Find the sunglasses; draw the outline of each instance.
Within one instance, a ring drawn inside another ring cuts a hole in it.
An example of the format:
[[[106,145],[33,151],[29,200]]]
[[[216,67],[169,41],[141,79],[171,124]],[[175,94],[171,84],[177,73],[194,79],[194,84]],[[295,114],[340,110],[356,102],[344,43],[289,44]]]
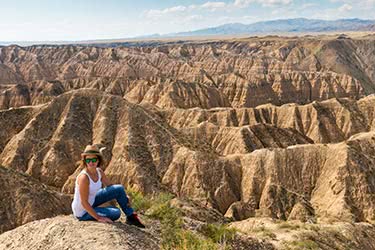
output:
[[[94,163],[96,163],[98,160],[98,158],[86,158],[85,161],[87,164],[91,162]]]

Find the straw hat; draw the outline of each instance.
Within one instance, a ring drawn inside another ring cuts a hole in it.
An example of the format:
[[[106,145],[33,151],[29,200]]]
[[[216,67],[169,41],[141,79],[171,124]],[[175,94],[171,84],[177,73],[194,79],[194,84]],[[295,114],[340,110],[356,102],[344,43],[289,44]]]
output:
[[[105,148],[106,147],[100,148],[96,145],[95,144],[93,145],[87,145],[84,151],[81,155],[83,157],[87,155],[96,155],[100,157],[103,157],[103,154],[102,153]]]

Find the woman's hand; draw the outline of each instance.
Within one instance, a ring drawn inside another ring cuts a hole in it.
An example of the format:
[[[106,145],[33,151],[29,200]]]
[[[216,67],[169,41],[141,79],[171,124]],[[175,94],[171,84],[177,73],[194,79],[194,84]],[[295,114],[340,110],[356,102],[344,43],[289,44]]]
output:
[[[105,217],[100,216],[97,220],[99,222],[110,223],[114,222],[110,219],[111,218]]]

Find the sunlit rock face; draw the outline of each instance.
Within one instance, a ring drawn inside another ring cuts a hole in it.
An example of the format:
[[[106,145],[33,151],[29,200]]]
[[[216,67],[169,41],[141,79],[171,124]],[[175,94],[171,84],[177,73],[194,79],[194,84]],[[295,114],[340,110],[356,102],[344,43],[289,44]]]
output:
[[[125,97],[131,101],[151,103],[163,108],[176,107],[176,108],[253,107],[267,103],[279,105],[287,103],[305,104],[317,100],[324,100],[336,97],[350,97],[356,99],[375,92],[375,68],[373,64],[375,47],[372,38],[338,39],[333,37],[323,38],[290,38],[266,37],[264,38],[252,38],[235,41],[197,42],[188,42],[180,44],[159,44],[152,46],[105,48],[69,45],[63,46],[37,46],[27,47],[9,46],[0,48],[0,87],[7,90],[0,95],[0,108],[5,108],[46,102],[65,91],[82,87],[94,88]]]

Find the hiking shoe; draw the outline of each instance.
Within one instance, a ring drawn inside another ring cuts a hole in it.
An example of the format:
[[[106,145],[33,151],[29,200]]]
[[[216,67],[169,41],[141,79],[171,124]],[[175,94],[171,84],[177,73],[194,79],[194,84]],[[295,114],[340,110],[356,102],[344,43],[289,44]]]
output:
[[[134,225],[141,228],[145,228],[145,227],[141,222],[136,213],[131,214],[133,215],[127,216],[126,224],[127,223],[129,225]]]

